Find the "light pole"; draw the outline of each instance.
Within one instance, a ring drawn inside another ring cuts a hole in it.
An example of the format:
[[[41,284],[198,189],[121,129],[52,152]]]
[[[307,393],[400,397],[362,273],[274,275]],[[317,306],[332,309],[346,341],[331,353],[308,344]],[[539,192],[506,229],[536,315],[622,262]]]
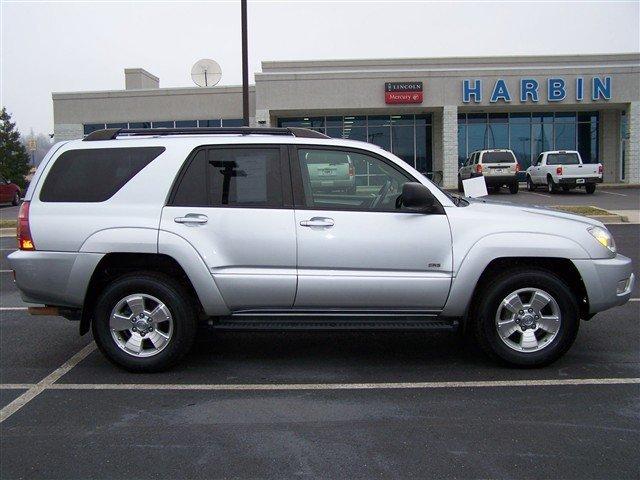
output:
[[[247,0],[241,0],[241,19],[242,41],[242,65],[243,87],[243,125],[249,127],[249,102],[248,79],[248,54],[247,31]]]

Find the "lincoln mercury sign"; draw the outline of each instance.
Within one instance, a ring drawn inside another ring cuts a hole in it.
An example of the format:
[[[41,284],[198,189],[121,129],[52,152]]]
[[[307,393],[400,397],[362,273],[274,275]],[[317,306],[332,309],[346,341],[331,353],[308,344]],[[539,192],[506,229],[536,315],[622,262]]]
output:
[[[512,93],[515,94],[520,103],[535,102],[539,101],[540,82],[536,79],[530,78],[521,78],[519,84],[519,92],[514,92],[510,92],[504,79],[497,79],[492,88],[490,96],[490,102],[495,103],[501,100],[507,103],[512,102]],[[581,77],[575,78],[575,101],[583,101],[586,95],[590,95],[591,101],[604,100],[610,100],[612,92],[612,80],[610,76],[594,77],[587,79]],[[462,83],[462,103],[481,103],[483,98],[483,90],[482,79],[465,79]],[[547,102],[560,102],[566,99],[567,93],[567,82],[560,77],[546,79]]]
[[[423,102],[423,82],[385,82],[385,104],[418,104]]]

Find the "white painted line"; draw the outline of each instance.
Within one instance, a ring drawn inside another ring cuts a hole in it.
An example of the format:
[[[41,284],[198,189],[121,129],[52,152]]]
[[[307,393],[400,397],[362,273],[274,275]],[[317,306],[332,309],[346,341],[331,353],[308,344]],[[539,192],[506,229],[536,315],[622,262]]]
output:
[[[605,191],[606,190],[598,190],[602,193],[613,195],[626,197],[629,195],[617,193]]]
[[[534,192],[527,192],[527,193],[540,196],[550,198],[552,197],[550,195],[542,194]]]
[[[41,392],[50,387],[58,380],[80,362],[87,356],[97,348],[95,342],[91,342],[74,355],[58,368],[13,401],[0,410],[0,424],[8,418],[41,393]]]
[[[608,385],[627,384],[640,384],[640,378],[589,378],[585,379],[551,379],[491,381],[431,382],[387,383],[341,383],[299,384],[66,384],[62,383],[52,384],[47,388],[59,390],[167,390],[190,391],[205,390],[228,391],[260,391],[267,390],[271,391],[316,390],[365,390],[388,389],[426,389],[449,388],[521,387],[544,386]]]
[[[14,271],[12,270],[8,269],[10,270],[0,270],[0,273],[11,273]]]
[[[24,389],[28,389],[31,388],[35,386],[35,384],[0,384],[0,390]]]
[[[629,301],[632,302],[636,302],[640,301],[640,298],[630,298]]]
[[[0,307],[0,311],[24,311],[28,310],[28,307]]]
[[[15,251],[18,249],[16,248],[0,248],[0,251]]]

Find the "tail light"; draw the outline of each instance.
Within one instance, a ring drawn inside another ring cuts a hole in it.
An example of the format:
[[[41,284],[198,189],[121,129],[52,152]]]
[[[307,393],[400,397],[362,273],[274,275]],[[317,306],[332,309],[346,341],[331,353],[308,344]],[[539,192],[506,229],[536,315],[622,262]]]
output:
[[[599,174],[603,174],[603,166],[601,163],[598,167],[598,172]]]
[[[476,167],[476,173],[482,173],[483,169],[482,170],[482,166],[481,164],[477,164]]]
[[[29,224],[29,201],[24,201],[21,206],[18,214],[17,231],[18,248],[21,250],[35,250],[35,246],[31,234]]]
[[[515,172],[517,173],[521,171],[521,167],[519,163],[517,161],[515,167]]]
[[[355,176],[355,169],[353,164],[349,164],[349,176],[351,177]]]
[[[563,174],[563,170],[562,166],[558,166],[556,169],[556,173],[557,175],[561,175]]]

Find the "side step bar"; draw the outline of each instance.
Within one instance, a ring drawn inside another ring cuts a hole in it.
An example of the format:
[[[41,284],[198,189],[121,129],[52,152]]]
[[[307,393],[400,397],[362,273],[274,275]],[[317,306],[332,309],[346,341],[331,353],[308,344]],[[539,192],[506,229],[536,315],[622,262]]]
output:
[[[366,330],[389,331],[393,330],[400,331],[452,331],[458,329],[458,321],[451,319],[439,319],[431,317],[420,318],[412,317],[390,317],[372,319],[344,318],[331,317],[327,318],[316,317],[303,319],[299,318],[267,317],[256,317],[252,318],[244,317],[225,317],[218,319],[213,319],[208,322],[211,328],[218,330],[275,331],[295,330],[302,331],[327,331],[336,330],[349,331]]]

